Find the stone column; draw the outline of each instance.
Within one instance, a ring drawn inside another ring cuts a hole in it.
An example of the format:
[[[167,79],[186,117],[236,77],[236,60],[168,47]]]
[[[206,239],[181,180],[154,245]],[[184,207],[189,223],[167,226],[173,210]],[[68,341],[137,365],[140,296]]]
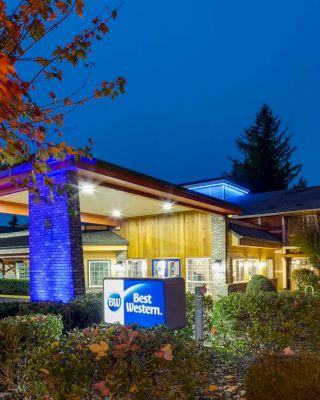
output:
[[[227,226],[226,217],[221,215],[213,214],[211,219],[212,227],[212,249],[213,271],[213,297],[216,298],[228,295],[227,272]]]
[[[29,240],[30,262],[30,300],[37,301],[69,302],[76,296],[85,293],[85,287],[83,257],[80,211],[78,181],[75,171],[63,170],[49,174],[56,184],[60,184],[68,188],[62,195],[55,194],[53,202],[49,199],[50,191],[48,187],[43,184],[43,176],[38,178],[38,187],[41,199],[36,203],[33,193],[29,192]]]

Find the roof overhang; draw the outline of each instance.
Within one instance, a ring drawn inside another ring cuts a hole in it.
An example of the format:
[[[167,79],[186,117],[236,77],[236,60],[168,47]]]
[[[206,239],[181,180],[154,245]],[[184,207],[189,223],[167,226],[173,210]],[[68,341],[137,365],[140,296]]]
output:
[[[55,162],[51,163],[51,168],[52,172],[65,169],[77,171],[79,183],[84,182],[89,182],[100,188],[112,189],[119,192],[124,192],[133,195],[160,201],[169,201],[177,205],[178,210],[191,209],[207,212],[228,215],[232,215],[241,213],[240,207],[228,202],[216,199],[152,177],[112,164],[99,160],[85,160],[77,161],[71,158],[63,162]],[[0,171],[0,196],[6,196],[0,202],[0,212],[8,212],[23,215],[28,215],[28,207],[26,202],[22,200],[16,204],[7,196],[25,190],[15,185],[12,181],[12,176],[16,179],[20,179],[28,175],[31,169],[31,164],[25,164],[8,170]],[[100,213],[91,213],[86,210],[82,213],[82,220],[85,222],[92,222],[89,220],[100,216]],[[109,218],[106,222],[114,225],[117,223],[105,215],[104,217]]]

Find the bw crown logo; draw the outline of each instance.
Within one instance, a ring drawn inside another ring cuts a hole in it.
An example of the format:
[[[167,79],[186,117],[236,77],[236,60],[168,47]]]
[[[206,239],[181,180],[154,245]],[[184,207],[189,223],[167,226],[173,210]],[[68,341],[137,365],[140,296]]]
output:
[[[110,310],[114,312],[118,311],[121,306],[121,297],[119,293],[113,292],[115,293],[110,294],[107,301],[107,304]]]

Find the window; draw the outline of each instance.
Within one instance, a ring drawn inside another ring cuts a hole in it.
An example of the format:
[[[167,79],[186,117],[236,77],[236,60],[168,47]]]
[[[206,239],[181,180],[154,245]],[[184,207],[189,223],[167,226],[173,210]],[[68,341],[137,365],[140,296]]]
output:
[[[252,276],[257,275],[259,270],[259,263],[258,259],[247,259],[245,263],[245,280],[249,281],[250,280]]]
[[[127,263],[127,276],[130,277],[138,277],[136,278],[142,277],[146,277],[147,275],[147,260],[143,259],[128,259],[126,263]]]
[[[272,279],[274,278],[273,269],[273,259],[267,259],[266,264],[266,270],[267,268],[266,274],[267,272],[267,277],[268,279]]]
[[[29,266],[27,265],[23,262],[16,262],[16,278],[19,279],[30,279],[30,275]]]
[[[187,258],[186,262],[187,282],[186,281],[187,287],[187,291],[194,293],[196,287],[202,286],[206,286],[209,294],[213,294],[213,266],[211,258]]]
[[[252,276],[258,274],[259,268],[259,260],[257,259],[233,259],[232,261],[233,273],[233,282],[245,282],[250,280]]]
[[[291,258],[291,270],[292,272],[297,269],[303,268],[312,270],[314,269],[310,263],[310,262],[309,258],[303,257],[293,257],[295,258]]]
[[[120,261],[113,265],[113,272],[116,278],[117,277],[125,277],[126,275],[126,269],[125,264],[121,261]]]
[[[110,277],[111,273],[111,261],[109,260],[96,260],[92,261],[88,261],[89,273],[89,287],[102,287],[103,283],[103,279],[107,277]]]
[[[245,260],[243,259],[234,259],[232,260],[233,274],[233,282],[239,282],[244,281],[244,268]]]

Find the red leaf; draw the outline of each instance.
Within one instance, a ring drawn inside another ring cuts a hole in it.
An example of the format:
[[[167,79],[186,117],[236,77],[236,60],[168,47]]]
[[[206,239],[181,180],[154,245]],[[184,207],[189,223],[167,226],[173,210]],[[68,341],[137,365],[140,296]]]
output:
[[[53,93],[52,91],[48,93],[51,98],[55,101],[56,100],[56,96],[54,92]]]

